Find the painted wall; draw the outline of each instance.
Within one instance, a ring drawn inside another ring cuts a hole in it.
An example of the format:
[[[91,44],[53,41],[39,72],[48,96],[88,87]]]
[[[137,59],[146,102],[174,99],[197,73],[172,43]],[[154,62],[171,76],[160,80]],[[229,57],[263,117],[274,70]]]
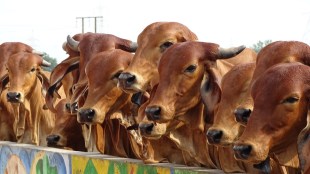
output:
[[[95,153],[91,153],[71,151],[52,148],[34,146],[30,145],[7,142],[0,142],[0,174],[74,174],[189,174],[212,173],[222,173],[221,171],[213,170],[209,170],[201,168],[191,168],[184,166],[170,164],[166,165],[162,164],[152,165],[145,165],[140,160],[121,158]]]

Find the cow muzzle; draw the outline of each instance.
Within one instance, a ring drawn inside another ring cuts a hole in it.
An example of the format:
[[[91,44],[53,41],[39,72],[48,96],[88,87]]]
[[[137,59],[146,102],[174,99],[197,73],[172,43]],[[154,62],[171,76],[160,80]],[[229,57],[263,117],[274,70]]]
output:
[[[57,135],[51,134],[53,135],[48,135],[46,138],[47,144],[49,147],[53,147],[57,146],[58,143],[60,139],[60,137],[61,136]]]
[[[237,108],[234,112],[236,121],[244,125],[246,125],[250,116],[251,112],[251,109],[241,108]]]
[[[150,135],[152,132],[154,125],[153,123],[142,123],[144,124],[139,124],[139,128],[140,132],[142,135],[142,136],[146,135]]]
[[[95,115],[95,111],[96,110],[92,109],[87,108],[89,109],[80,109],[78,112],[78,122],[83,123],[92,123],[94,119]]]
[[[219,144],[221,140],[223,133],[223,131],[216,129],[209,129],[207,132],[207,137],[209,144]]]
[[[19,92],[7,92],[7,99],[9,102],[16,103],[21,103],[22,101],[22,94]]]
[[[161,116],[161,107],[157,106],[148,106],[147,108],[146,106],[145,112],[148,119],[154,121],[159,120]]]
[[[241,160],[247,160],[249,157],[252,150],[252,146],[247,144],[237,144],[233,146],[234,154],[235,158]]]
[[[121,73],[118,78],[119,82],[120,85],[122,89],[126,91],[132,89],[132,87],[136,82],[136,76],[130,73],[126,72],[122,73]]]

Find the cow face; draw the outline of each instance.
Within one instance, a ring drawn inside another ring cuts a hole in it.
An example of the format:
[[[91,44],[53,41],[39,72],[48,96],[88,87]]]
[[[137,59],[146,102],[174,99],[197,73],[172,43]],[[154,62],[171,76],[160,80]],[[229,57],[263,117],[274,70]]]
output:
[[[35,54],[29,53],[24,53],[20,52],[11,56],[7,63],[8,76],[10,81],[10,84],[9,89],[7,93],[7,98],[9,102],[18,103],[23,103],[25,99],[31,92],[36,85],[37,81],[36,80],[38,75],[39,75],[42,81],[43,77],[45,82],[48,79],[40,72],[42,71],[40,66],[44,64],[43,58]]]
[[[255,67],[255,63],[250,63],[246,64],[242,64],[234,66],[227,74],[225,74],[222,80],[222,90],[221,99],[217,106],[215,114],[214,119],[213,125],[208,129],[207,133],[208,143],[216,145],[231,145],[238,137],[243,131],[243,127],[239,123],[235,121],[235,114],[239,114],[240,108],[237,113],[235,109],[241,103],[245,103],[245,96],[250,95],[251,88],[250,87],[250,83]]]
[[[131,97],[127,94],[123,93],[121,89],[117,87],[117,83],[119,74],[128,66],[133,56],[132,54],[124,51],[115,49],[115,50],[106,51],[99,54],[91,60],[88,64],[86,68],[86,73],[88,80],[88,94],[84,104],[78,111],[78,122],[91,124],[98,123],[103,123],[105,117],[108,113],[112,113],[116,111],[122,107]]]
[[[185,42],[183,43],[179,43],[174,45],[164,53],[159,65],[159,77],[160,81],[154,96],[146,108],[145,113],[149,120],[155,121],[160,123],[167,122],[181,115],[184,115],[189,109],[194,107],[201,101],[200,92],[201,82],[205,73],[208,83],[206,90],[211,90],[215,85],[219,85],[214,81],[218,81],[215,77],[214,73],[211,69],[215,63],[216,59],[232,57],[243,50],[245,47],[240,47],[228,54],[222,52],[217,44],[200,42]]]
[[[282,151],[291,144],[296,142],[298,133],[305,127],[307,111],[307,94],[309,90],[309,78],[310,68],[299,63],[291,63],[289,64],[280,64],[269,69],[257,79],[252,88],[252,97],[254,101],[254,108],[246,127],[241,137],[235,143],[233,148],[237,159],[258,163],[266,159],[269,153],[278,153]]]
[[[68,101],[66,99],[62,99],[64,100],[59,101],[55,108],[56,111],[55,114],[56,119],[55,126],[52,131],[50,135],[48,135],[46,139],[47,141],[47,145],[51,147],[64,148],[71,148],[75,150],[85,151],[84,140],[82,133],[82,129],[80,124],[77,121],[76,117],[75,117],[68,112],[68,106],[66,106]]]
[[[150,25],[146,27],[138,37],[138,47],[134,56],[133,60],[127,69],[121,74],[119,78],[120,86],[124,91],[132,93],[149,90],[153,86],[158,83],[158,73],[157,68],[160,58],[165,50],[172,45],[176,43],[181,42],[193,40],[197,40],[196,35],[190,31],[187,27],[179,23],[173,22],[158,22]]]

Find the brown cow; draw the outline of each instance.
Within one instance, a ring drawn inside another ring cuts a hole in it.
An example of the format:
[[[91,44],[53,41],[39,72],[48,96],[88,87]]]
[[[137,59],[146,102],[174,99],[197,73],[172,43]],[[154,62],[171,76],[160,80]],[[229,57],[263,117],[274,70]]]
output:
[[[276,41],[266,46],[258,53],[256,67],[251,82],[251,86],[260,75],[269,68],[279,63],[294,62],[301,62],[307,65],[310,65],[309,60],[310,62],[310,46],[302,42],[296,41]],[[253,108],[253,100],[249,94],[243,98],[245,102],[236,108],[236,120],[245,126],[248,119]]]
[[[256,63],[254,62],[252,63],[242,64],[234,66],[228,73],[224,75],[221,84],[221,99],[216,107],[216,111],[214,117],[214,121],[212,125],[207,132],[208,143],[216,145],[225,146],[233,145],[232,144],[238,137],[243,131],[244,127],[235,120],[235,109],[241,104],[245,103],[247,101],[244,101],[245,96],[249,95],[251,90],[250,85],[251,80],[254,72]]]
[[[97,146],[100,152],[114,155],[141,159],[146,163],[151,163],[163,161],[168,159],[171,162],[184,163],[183,158],[177,158],[176,155],[182,155],[182,152],[178,149],[174,143],[166,139],[162,139],[156,142],[144,140],[133,130],[128,131],[125,129],[134,123],[136,112],[134,104],[131,103],[131,94],[126,93],[117,87],[117,79],[119,75],[129,64],[133,56],[131,53],[116,49],[114,50],[106,51],[96,55],[86,66],[86,74],[88,78],[88,94],[84,104],[78,111],[78,121],[92,126],[96,125],[98,135],[99,125],[101,125],[103,133],[96,136],[103,136],[97,139]],[[165,151],[157,151],[159,145],[165,144]],[[108,143],[104,141],[110,141]],[[108,145],[111,148],[107,148]]]
[[[6,66],[8,71],[8,79],[6,78],[3,80],[1,85],[4,86],[9,80],[9,85],[7,94],[7,98],[10,103],[11,101],[14,111],[15,118],[14,125],[14,129],[18,142],[29,143],[39,145],[46,145],[45,136],[50,132],[54,125],[55,119],[53,114],[48,110],[43,110],[44,102],[44,93],[49,85],[48,82],[48,78],[41,68],[41,66],[47,66],[51,65],[45,62],[43,58],[35,54],[31,53],[20,52],[13,55],[9,58]],[[42,83],[41,85],[40,80]]]
[[[304,174],[310,173],[310,135],[309,137],[310,131],[310,114],[308,109],[307,124],[307,126],[301,131],[299,135],[297,145],[298,143],[298,154],[300,162],[300,166],[301,170]]]
[[[158,77],[157,66],[161,56],[166,49],[175,43],[189,41],[197,40],[197,36],[184,25],[176,22],[156,22],[149,25],[139,34],[137,42],[138,42],[138,47],[134,56],[133,60],[127,69],[120,75],[119,79],[120,83],[120,87],[124,90],[132,93],[149,90],[158,83]]]
[[[0,140],[11,141],[16,141],[16,136],[13,129],[14,115],[13,108],[12,108],[10,103],[8,103],[6,97],[7,87],[3,86],[3,90],[1,94],[0,103],[1,108],[0,115]],[[4,75],[7,73],[6,66],[5,66],[10,56],[19,52],[24,52],[33,53],[37,54],[42,55],[42,53],[38,52],[28,45],[20,42],[5,42],[0,45],[0,77],[4,76],[1,80],[1,81],[5,79]]]
[[[221,59],[234,58],[231,62],[238,62],[237,59],[243,59],[244,62],[251,62],[255,60],[251,51],[245,50],[244,52],[245,47],[239,47],[228,49],[220,48],[217,44],[201,42],[193,42],[189,41],[187,42],[174,44],[163,54],[158,67],[160,81],[155,93],[145,110],[146,117],[139,126],[141,133],[147,137],[159,137],[167,134],[170,139],[177,143],[178,147],[187,152],[204,166],[214,168],[218,168],[228,172],[246,172],[258,173],[259,171],[253,168],[252,165],[247,165],[234,160],[232,148],[218,148],[207,144],[207,140],[205,135],[205,131],[212,122],[214,105],[218,102],[218,97],[214,97],[220,93],[219,84],[223,75],[234,65],[225,61],[216,61]],[[204,96],[204,102],[208,103],[205,108],[201,95],[201,84],[205,75],[206,81],[202,88],[203,93],[208,95]],[[149,120],[156,122],[154,123],[150,122]]]
[[[51,134],[47,136],[46,141],[47,139],[47,145],[51,147],[53,147],[69,149],[80,151],[86,151],[84,140],[84,138],[82,134],[82,126],[77,121],[76,116],[74,116],[69,112],[70,108],[70,106],[68,106],[68,100],[66,99],[61,99],[63,100],[59,101],[55,108],[57,112],[55,114],[55,126],[51,132]]]
[[[275,157],[281,165],[298,168],[299,166],[299,161],[297,155],[297,137],[300,132],[306,125],[308,107],[308,92],[310,88],[310,68],[307,66],[300,63],[284,63],[273,66],[263,73],[253,84],[251,94],[254,101],[254,108],[250,118],[244,131],[237,141],[234,144],[235,157],[240,160],[247,161],[254,163],[259,163],[265,160],[269,155]]]

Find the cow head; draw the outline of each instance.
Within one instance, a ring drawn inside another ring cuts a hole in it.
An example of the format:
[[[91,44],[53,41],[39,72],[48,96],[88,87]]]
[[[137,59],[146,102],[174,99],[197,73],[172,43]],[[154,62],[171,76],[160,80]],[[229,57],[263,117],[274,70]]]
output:
[[[7,94],[7,98],[9,102],[16,103],[23,103],[26,97],[30,94],[34,87],[37,82],[36,79],[39,78],[43,83],[43,92],[46,91],[49,85],[48,83],[48,79],[42,71],[41,66],[50,66],[50,63],[46,62],[41,56],[35,54],[29,53],[21,52],[11,56],[7,63],[8,76],[10,84]]]
[[[235,121],[235,116],[236,112],[235,109],[240,103],[244,103],[244,97],[248,95],[251,90],[250,83],[255,67],[255,63],[248,63],[246,64],[242,64],[234,66],[227,74],[225,74],[222,80],[222,85],[221,89],[222,89],[221,99],[218,105],[217,104],[216,112],[214,116],[214,121],[211,127],[208,129],[207,133],[208,143],[216,145],[231,145],[238,137],[243,131],[243,127],[239,123]]]
[[[294,154],[287,151],[287,148],[294,146],[294,150],[296,147],[297,137],[300,131],[305,127],[307,112],[308,94],[310,89],[309,82],[310,69],[309,67],[299,63],[284,63],[272,67],[262,74],[253,84],[251,94],[254,101],[254,108],[250,118],[244,131],[239,140],[234,143],[234,150],[236,159],[257,163],[263,161],[268,157],[269,153],[279,154],[283,152],[290,154]],[[278,159],[282,161],[287,159]]]
[[[200,92],[201,83],[204,75],[206,73],[208,81],[210,81],[207,88],[213,88],[214,85],[218,85],[214,72],[210,69],[216,64],[216,59],[223,59],[233,57],[244,49],[244,46],[227,50],[219,47],[217,44],[200,42],[185,42],[176,44],[163,55],[159,65],[159,76],[160,82],[155,93],[153,98],[145,110],[145,112],[149,120],[159,122],[166,122],[175,118],[183,114],[198,103],[201,99]]]
[[[255,70],[253,74],[252,83],[265,71],[269,68],[279,63],[300,62],[309,65],[310,53],[310,47],[306,44],[302,42],[296,41],[278,41],[271,43],[261,49],[257,56],[256,66]],[[246,126],[248,120],[250,116],[253,109],[253,100],[250,95],[246,95],[244,101],[246,101],[242,103],[236,108],[235,113],[236,121],[245,126]]]
[[[185,26],[179,23],[173,22],[157,22],[149,25],[142,31],[138,37],[138,47],[133,59],[133,60],[127,69],[120,75],[119,80],[120,86],[124,91],[132,93],[149,90],[156,84],[158,83],[158,74],[157,67],[161,56],[166,49],[175,43],[188,41],[197,40],[197,36],[192,32]]]
[[[102,52],[98,54],[90,61],[86,67],[86,73],[88,80],[88,94],[84,104],[81,108],[78,109],[78,122],[83,123],[93,124],[98,123],[103,123],[105,117],[108,113],[112,113],[116,111],[122,107],[130,99],[130,95],[124,93],[121,89],[117,87],[118,77],[123,70],[128,66],[133,56],[131,53],[127,52],[117,49],[113,50]]]
[[[82,127],[77,121],[76,117],[73,117],[68,111],[68,105],[67,107],[68,101],[65,99],[61,99],[58,103],[55,108],[56,110],[55,115],[56,119],[55,126],[52,131],[51,134],[46,137],[47,145],[51,147],[64,148],[69,148],[74,150],[85,151],[86,151],[85,147],[84,140],[82,133]]]
[[[72,93],[73,92],[70,103],[71,103],[73,110],[71,111],[76,112],[77,107],[83,105],[83,101],[79,101],[80,99],[84,101],[87,95],[84,91],[87,90],[87,78],[85,72],[85,68],[88,62],[98,53],[114,49],[119,49],[130,52],[135,52],[137,48],[137,43],[109,34],[86,33],[81,41],[77,41],[69,36],[67,38],[67,42],[69,47],[80,52],[79,69],[79,77],[76,84],[72,88]]]

